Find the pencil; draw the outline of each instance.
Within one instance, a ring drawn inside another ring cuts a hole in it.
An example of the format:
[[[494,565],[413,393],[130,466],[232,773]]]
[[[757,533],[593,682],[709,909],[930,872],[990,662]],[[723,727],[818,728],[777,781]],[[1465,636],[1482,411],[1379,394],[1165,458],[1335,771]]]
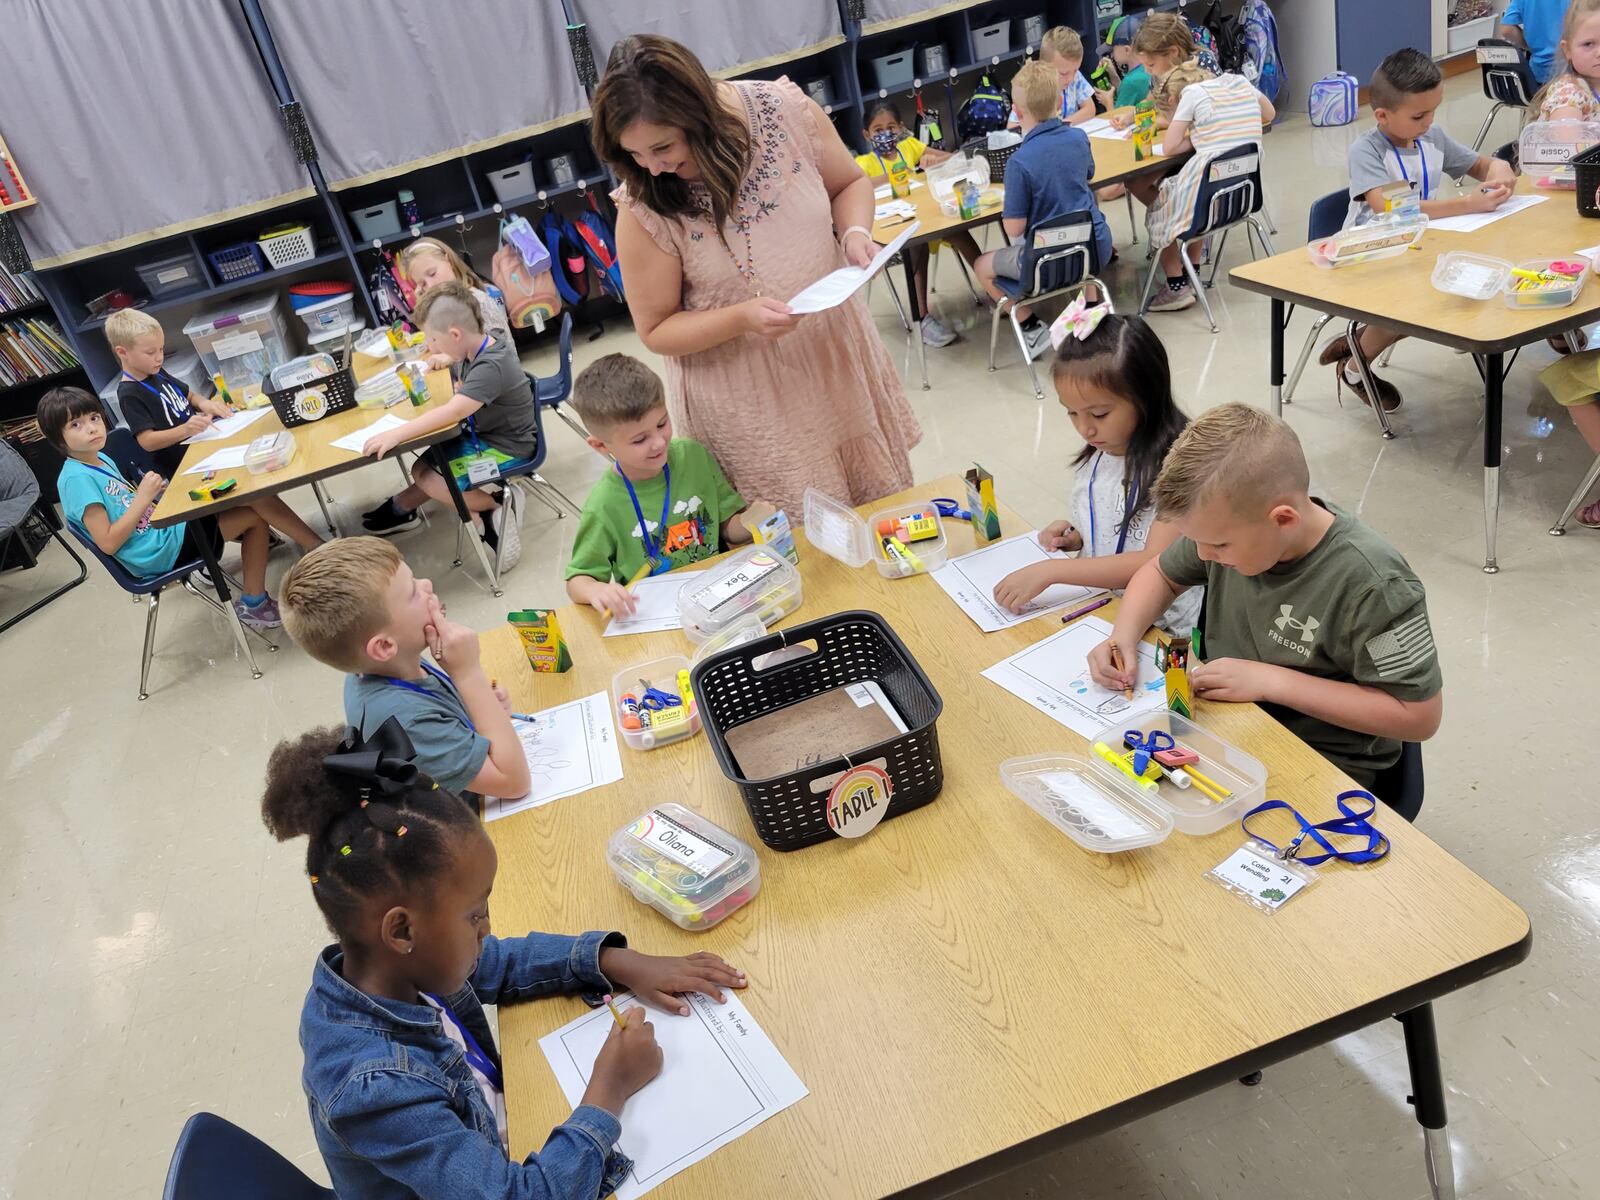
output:
[[[642,579],[648,575],[653,565],[652,560],[647,558],[626,584],[626,589],[631,593],[635,585]],[[602,618],[609,621],[612,617],[612,610],[608,607],[602,613]]]
[[[1067,624],[1110,603],[1115,597],[1107,594],[1061,617],[1061,624]]]
[[[608,993],[603,996],[604,1002],[610,1011],[619,1028],[625,1029],[626,1025],[617,1008],[613,1000],[613,995]]]
[[[1225,799],[1233,793],[1191,765],[1186,765],[1182,769],[1195,781],[1196,785],[1208,790],[1219,799]]]
[[[1113,667],[1119,674],[1126,670],[1123,658],[1116,641],[1110,641],[1109,646]],[[1133,687],[1130,685],[1124,688],[1125,699],[1131,701],[1133,697]]]

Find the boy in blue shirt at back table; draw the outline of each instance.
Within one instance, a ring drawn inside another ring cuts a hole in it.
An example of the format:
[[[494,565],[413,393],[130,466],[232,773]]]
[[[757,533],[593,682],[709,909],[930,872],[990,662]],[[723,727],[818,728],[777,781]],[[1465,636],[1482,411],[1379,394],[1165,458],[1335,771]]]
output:
[[[1008,294],[994,282],[998,276],[1016,284],[1028,235],[1038,224],[1079,210],[1091,213],[1098,264],[1108,264],[1113,252],[1111,233],[1089,187],[1095,166],[1087,135],[1055,116],[1059,99],[1057,71],[1038,61],[1025,64],[1013,79],[1012,88],[1022,122],[1023,140],[1005,164],[1002,225],[1012,244],[982,256],[975,265],[979,279],[997,303]],[[1030,358],[1036,358],[1048,344],[1048,328],[1025,304],[1015,309],[1026,339]]]

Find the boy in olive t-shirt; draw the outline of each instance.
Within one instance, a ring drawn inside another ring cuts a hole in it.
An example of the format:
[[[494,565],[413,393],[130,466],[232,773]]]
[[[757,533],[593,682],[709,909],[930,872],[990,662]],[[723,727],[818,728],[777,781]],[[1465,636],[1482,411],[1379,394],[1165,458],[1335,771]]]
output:
[[[1112,638],[1090,654],[1091,673],[1102,686],[1121,688],[1132,681],[1111,666],[1110,643],[1132,648],[1182,589],[1202,583],[1207,586],[1204,661],[1190,672],[1199,699],[1257,703],[1365,787],[1399,758],[1401,741],[1422,741],[1436,733],[1442,712],[1442,681],[1422,585],[1399,552],[1357,519],[1308,495],[1309,473],[1298,439],[1285,423],[1246,405],[1230,404],[1212,410],[1193,422],[1174,443],[1154,488],[1158,517],[1176,524],[1184,536],[1136,574],[1126,592]]]
[[[637,604],[626,586],[647,561],[654,560],[656,574],[717,555],[726,547],[752,541],[748,522],[757,520],[707,449],[695,440],[674,438],[661,381],[645,364],[624,354],[609,354],[589,366],[576,379],[571,400],[588,430],[588,444],[613,464],[594,486],[584,504],[571,560],[565,572],[570,599],[627,617]]]

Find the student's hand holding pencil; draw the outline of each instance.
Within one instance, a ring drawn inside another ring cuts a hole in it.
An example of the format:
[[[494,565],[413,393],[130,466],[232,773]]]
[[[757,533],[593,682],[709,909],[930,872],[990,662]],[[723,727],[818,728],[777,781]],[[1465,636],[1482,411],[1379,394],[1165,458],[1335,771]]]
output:
[[[1083,547],[1082,533],[1068,520],[1058,520],[1051,523],[1039,532],[1038,539],[1041,548],[1048,552],[1062,551],[1067,552],[1080,551]]]
[[[627,1099],[659,1074],[663,1061],[662,1050],[656,1041],[653,1027],[642,1007],[634,1006],[627,1010],[620,1025],[613,1023],[608,1036],[595,1061],[590,1082],[581,1103],[592,1104],[619,1117]]]
[[[618,582],[608,582],[595,588],[588,603],[604,616],[611,615],[624,617],[631,616],[637,607],[637,599],[627,586]]]
[[[1111,691],[1126,692],[1137,684],[1136,667],[1131,670],[1114,639],[1108,639],[1091,650],[1087,657],[1092,679],[1098,685]],[[1132,659],[1137,664],[1136,656]]]

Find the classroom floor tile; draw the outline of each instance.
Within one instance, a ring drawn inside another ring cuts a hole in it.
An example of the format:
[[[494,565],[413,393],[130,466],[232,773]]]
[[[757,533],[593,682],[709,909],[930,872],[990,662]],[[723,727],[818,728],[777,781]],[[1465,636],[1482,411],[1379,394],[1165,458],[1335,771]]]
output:
[[[340,718],[340,680],[276,634],[277,652],[255,643],[264,678],[252,681],[228,627],[204,604],[178,592],[163,604],[148,702],[135,700],[144,613],[92,567],[89,582],[0,637],[10,692],[27,698],[0,727],[0,830],[9,863],[0,887],[0,1055],[12,1083],[0,1096],[0,1197],[158,1195],[172,1145],[188,1114],[206,1108],[238,1121],[324,1181],[298,1084],[298,1011],[325,929],[305,894],[303,845],[272,843],[258,819],[263,762],[276,740]],[[1545,533],[1592,459],[1534,375],[1553,355],[1543,344],[1527,348],[1506,383],[1498,576],[1482,575],[1481,390],[1469,359],[1408,340],[1384,373],[1406,393],[1392,442],[1380,439],[1373,414],[1346,394],[1340,406],[1329,368],[1309,367],[1286,413],[1305,443],[1318,493],[1357,512],[1399,546],[1425,581],[1447,683],[1445,724],[1426,750],[1429,800],[1419,823],[1432,837],[1527,909],[1536,931],[1529,961],[1437,1004],[1462,1200],[1592,1197],[1600,1165],[1600,821],[1594,813],[1588,681],[1600,536],[1575,526],[1564,539]],[[1400,1029],[1388,1021],[1270,1068],[1257,1089],[1234,1084],[1033,1161],[962,1193],[965,1200],[1289,1200],[1412,1200],[1427,1194],[1420,1133],[1407,1110]],[[936,273],[935,311],[963,340],[927,355],[935,388],[922,392],[913,361],[908,391],[925,433],[912,461],[923,479],[984,463],[1006,501],[1039,524],[1063,514],[1077,440],[1053,396],[1036,400],[1008,329],[1002,331],[994,374],[986,370],[988,322],[947,260]],[[1232,289],[1222,275],[1212,295],[1220,330],[1212,336],[1199,308],[1150,318],[1170,350],[1178,399],[1193,413],[1232,399],[1266,405],[1267,300]],[[475,563],[453,570],[455,526],[446,518],[395,539],[419,575],[432,578],[455,618],[487,629],[511,607],[558,602],[576,522],[526,504],[523,559],[498,601],[479,584]],[[1290,116],[1266,141],[1268,200],[1280,250],[1300,246],[1309,201],[1342,185],[1345,148],[1360,128],[1314,129]],[[580,504],[605,464],[556,420],[544,475]],[[1120,202],[1106,210],[1123,256],[1105,275],[1120,309],[1136,306],[1147,265]],[[387,465],[332,480],[336,521],[347,530],[397,483]],[[1450,81],[1440,123],[1460,138],[1475,132],[1485,107],[1475,74]],[[36,572],[0,576],[0,605],[7,613],[67,576],[56,548]],[[579,325],[576,366],[612,350],[646,355],[627,323],[612,320],[594,343]],[[905,341],[884,285],[870,299],[891,355],[905,367]],[[1312,318],[1297,312],[1287,335],[1291,364]],[[554,352],[542,346],[526,363],[548,374]],[[1246,259],[1243,238],[1231,238],[1224,267]],[[274,584],[293,557],[280,550],[268,575]],[[303,492],[288,498],[309,516],[315,503]]]

